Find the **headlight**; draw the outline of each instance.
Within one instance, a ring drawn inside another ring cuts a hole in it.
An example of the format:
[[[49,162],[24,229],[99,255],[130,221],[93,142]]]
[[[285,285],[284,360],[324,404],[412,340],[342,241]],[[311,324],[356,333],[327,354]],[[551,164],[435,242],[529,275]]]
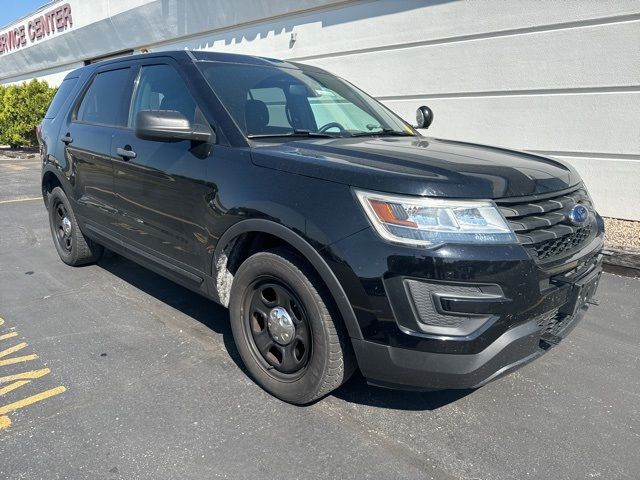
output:
[[[452,200],[436,198],[401,196],[354,190],[373,226],[381,237],[391,242],[428,247],[432,247],[446,243],[461,243],[494,244],[516,243],[517,239],[493,202],[476,200]]]

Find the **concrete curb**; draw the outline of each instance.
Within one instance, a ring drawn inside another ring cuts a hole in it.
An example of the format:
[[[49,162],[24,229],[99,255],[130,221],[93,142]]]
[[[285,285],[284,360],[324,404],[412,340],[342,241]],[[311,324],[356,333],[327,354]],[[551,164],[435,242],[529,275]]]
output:
[[[12,149],[5,147],[0,146],[0,158],[18,160],[31,159],[37,157],[39,154],[39,150],[36,148],[30,148]]]
[[[636,277],[640,277],[640,249],[638,248],[614,246],[606,246],[602,252],[604,256],[603,261],[606,271],[623,275]]]

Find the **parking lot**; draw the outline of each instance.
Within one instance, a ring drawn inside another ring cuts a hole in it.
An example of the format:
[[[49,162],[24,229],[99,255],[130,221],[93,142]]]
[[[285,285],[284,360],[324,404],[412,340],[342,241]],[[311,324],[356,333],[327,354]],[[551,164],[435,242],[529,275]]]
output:
[[[45,209],[39,197],[39,160],[0,158],[0,360],[0,478],[126,478],[404,478],[466,479],[541,478],[638,478],[640,471],[640,279],[605,274],[599,292],[600,306],[593,308],[568,339],[536,362],[477,391],[422,393],[399,392],[370,387],[358,375],[334,394],[306,408],[290,406],[267,395],[245,375],[235,351],[226,310],[114,254],[108,254],[96,265],[76,269],[62,264],[53,248]]]

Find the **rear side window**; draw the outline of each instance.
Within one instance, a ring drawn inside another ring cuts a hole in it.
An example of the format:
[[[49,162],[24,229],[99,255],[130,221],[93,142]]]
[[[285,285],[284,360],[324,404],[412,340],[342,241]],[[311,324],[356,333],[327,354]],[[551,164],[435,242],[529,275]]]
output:
[[[45,119],[52,119],[56,117],[65,101],[71,93],[74,88],[77,84],[78,78],[70,78],[63,81],[54,97],[52,102],[49,107],[45,115]]]
[[[76,116],[77,121],[95,124],[113,126],[124,126],[127,120],[123,118],[125,99],[129,91],[130,68],[112,70],[103,72],[97,74],[88,90],[87,90],[77,111]]]

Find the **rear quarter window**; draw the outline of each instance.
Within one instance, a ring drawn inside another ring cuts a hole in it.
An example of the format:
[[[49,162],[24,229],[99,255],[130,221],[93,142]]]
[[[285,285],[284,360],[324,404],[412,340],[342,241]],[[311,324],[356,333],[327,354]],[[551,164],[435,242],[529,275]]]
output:
[[[64,80],[60,86],[51,103],[45,115],[45,119],[52,119],[56,117],[60,110],[62,106],[74,89],[77,84],[78,78],[70,78]]]

